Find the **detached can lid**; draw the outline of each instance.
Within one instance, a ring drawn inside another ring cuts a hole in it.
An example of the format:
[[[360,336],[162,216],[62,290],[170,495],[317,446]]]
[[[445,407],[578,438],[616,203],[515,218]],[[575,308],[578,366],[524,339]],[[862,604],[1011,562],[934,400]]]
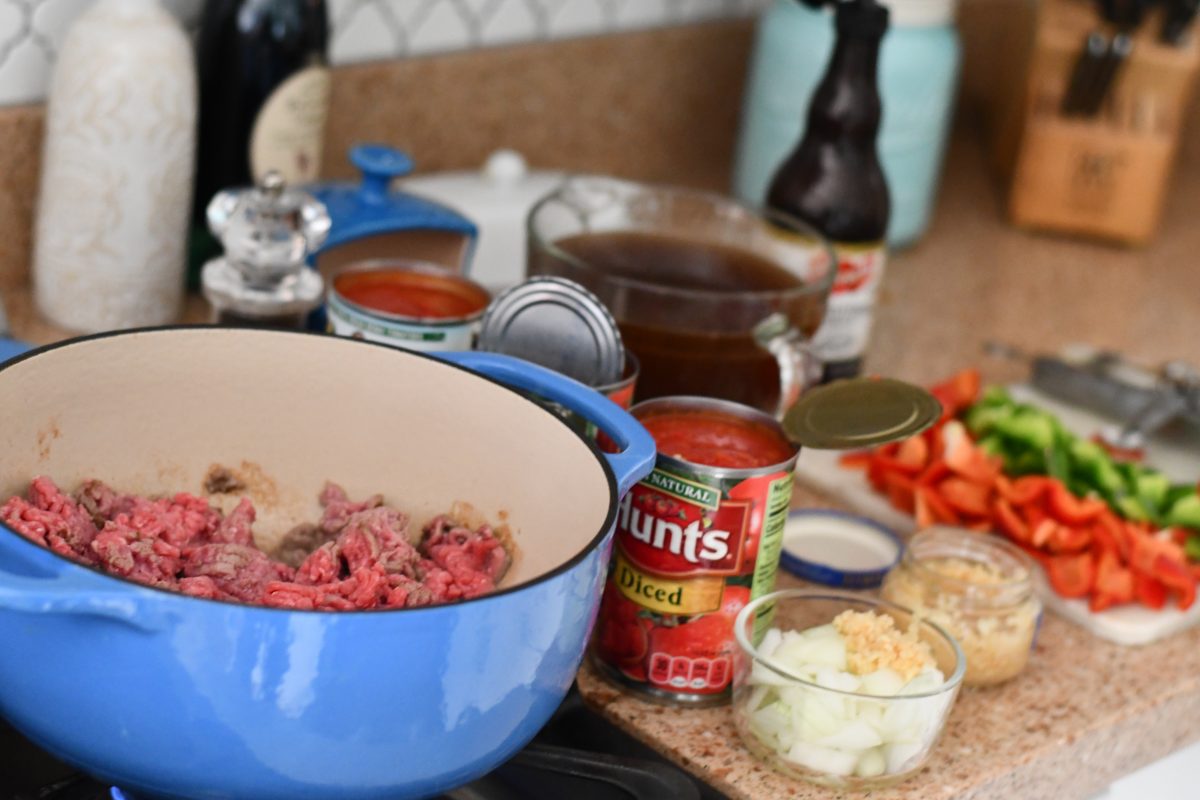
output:
[[[575,282],[556,277],[539,276],[513,287],[496,297],[484,314],[477,342],[477,349],[507,354],[547,367],[593,387],[614,383],[621,378],[624,368],[624,349],[617,324],[608,310],[595,295]]]
[[[924,389],[895,379],[875,378],[857,378],[837,381],[805,392],[784,416],[783,425],[789,437],[806,448],[843,450],[865,448],[910,437],[928,428],[941,417],[942,409],[936,398]]]
[[[899,562],[903,549],[900,538],[890,529],[871,519],[830,509],[802,509],[790,513],[785,526],[781,556],[781,562],[785,569],[800,578],[824,585],[859,589],[879,586],[888,572]]]

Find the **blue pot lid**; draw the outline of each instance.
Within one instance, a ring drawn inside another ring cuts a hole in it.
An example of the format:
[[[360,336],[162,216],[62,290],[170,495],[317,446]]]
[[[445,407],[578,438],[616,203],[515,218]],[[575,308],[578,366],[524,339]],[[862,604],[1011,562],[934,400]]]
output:
[[[306,188],[327,207],[331,222],[330,234],[318,254],[364,237],[411,230],[433,230],[460,234],[469,240],[467,261],[477,236],[477,227],[463,215],[444,205],[400,191],[390,191],[392,181],[413,171],[413,162],[406,154],[394,148],[379,144],[364,144],[352,147],[349,160],[362,172],[361,182],[336,182],[318,183]]]
[[[899,562],[903,549],[902,541],[891,529],[871,519],[831,509],[802,509],[790,513],[785,528],[780,563],[790,572],[803,579],[824,585],[851,588],[867,588],[879,586],[887,573]]]

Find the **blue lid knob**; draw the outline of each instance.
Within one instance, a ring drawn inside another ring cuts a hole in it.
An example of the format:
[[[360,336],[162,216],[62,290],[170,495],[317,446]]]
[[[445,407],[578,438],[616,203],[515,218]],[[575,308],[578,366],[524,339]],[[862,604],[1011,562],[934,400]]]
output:
[[[353,147],[350,154],[350,161],[363,173],[363,189],[365,194],[373,198],[386,196],[391,180],[409,174],[413,168],[413,163],[409,156],[398,149],[383,144],[364,144]]]

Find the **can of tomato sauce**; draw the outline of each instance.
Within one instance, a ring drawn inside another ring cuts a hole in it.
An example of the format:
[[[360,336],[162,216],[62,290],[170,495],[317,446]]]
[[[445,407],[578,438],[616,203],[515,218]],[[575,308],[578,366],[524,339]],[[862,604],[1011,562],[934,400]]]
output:
[[[654,471],[627,494],[620,508],[616,528],[614,550],[591,649],[594,663],[611,679],[650,698],[675,704],[706,705],[728,701],[735,644],[732,625],[739,610],[750,600],[773,590],[793,484],[792,474],[799,451],[773,417],[751,408],[723,400],[694,397],[667,397],[636,404],[631,411],[656,440],[658,455]]]
[[[491,299],[488,291],[478,284],[443,268],[421,262],[380,260],[356,263],[338,272],[331,280],[327,295],[327,330],[334,334],[375,341],[424,352],[467,350],[472,348],[479,323]]]

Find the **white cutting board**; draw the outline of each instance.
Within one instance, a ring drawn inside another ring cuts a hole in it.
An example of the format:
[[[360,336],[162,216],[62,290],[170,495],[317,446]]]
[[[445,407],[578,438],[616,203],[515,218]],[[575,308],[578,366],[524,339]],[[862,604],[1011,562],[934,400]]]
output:
[[[1126,645],[1144,644],[1174,634],[1200,621],[1200,600],[1184,613],[1170,607],[1157,612],[1138,605],[1121,606],[1098,613],[1089,612],[1086,601],[1063,599],[1051,590],[1039,570],[1038,591],[1047,607],[1107,640]],[[885,496],[875,492],[862,470],[843,468],[839,463],[840,451],[803,450],[797,463],[796,476],[800,484],[824,494],[853,510],[887,525],[906,537],[916,529],[915,520],[909,515],[892,507]],[[1200,431],[1185,427],[1171,430],[1170,435],[1151,440],[1146,449],[1146,463],[1164,472],[1174,482],[1196,482],[1200,477]],[[1057,415],[1067,429],[1082,437],[1088,437],[1113,424],[1110,420],[1054,399],[1025,384],[1008,387],[1014,399],[1036,405]]]

